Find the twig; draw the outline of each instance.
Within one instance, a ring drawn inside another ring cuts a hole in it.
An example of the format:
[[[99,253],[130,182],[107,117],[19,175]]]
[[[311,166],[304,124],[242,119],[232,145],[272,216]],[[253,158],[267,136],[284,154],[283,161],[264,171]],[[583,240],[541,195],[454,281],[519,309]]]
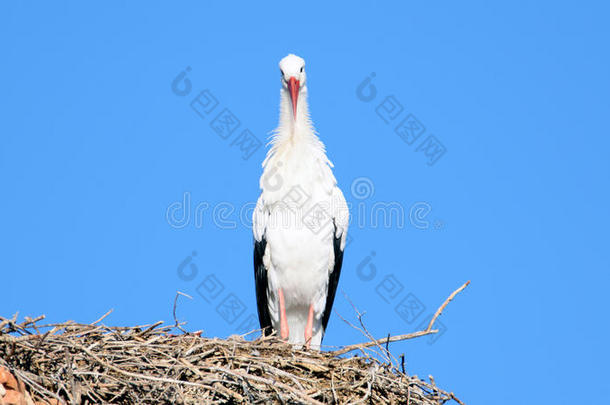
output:
[[[359,322],[361,327],[356,329],[361,331],[366,337],[370,339],[370,341],[375,342],[373,335],[369,332],[364,323],[363,319],[364,313],[361,313],[348,296],[344,291],[342,291],[343,295],[350,304],[356,313],[357,314],[357,318]],[[387,350],[384,351],[384,348],[380,345],[384,342],[378,342],[380,343],[375,343],[370,346],[377,346],[380,351],[380,353],[387,361],[391,363],[392,359],[391,353]],[[347,322],[347,323],[353,327],[351,323]],[[344,321],[346,320],[342,318]]]
[[[113,309],[111,309],[104,314],[104,315],[94,322],[91,324],[94,325],[100,322],[113,312]]]
[[[449,303],[453,300],[456,295],[462,291],[470,284],[470,280],[469,280],[451,294],[445,301],[437,310],[433,317],[430,321],[426,330],[428,331],[431,330],[436,320],[441,314],[442,312]]]
[[[180,295],[184,296],[192,300],[193,299],[190,295],[177,291],[176,294],[174,301],[173,308],[173,316],[175,323],[175,328],[179,329],[180,330],[184,333],[189,333],[181,327],[179,322],[176,316],[177,301],[179,296]]]
[[[437,318],[448,304],[456,295],[467,287],[471,283],[468,281],[450,295],[439,308],[436,312],[425,330],[399,335],[378,339],[372,339],[367,342],[349,345],[341,349],[331,352],[333,355],[338,356],[355,350],[362,349],[374,346],[379,346],[385,343],[401,341],[415,338],[431,334],[437,333],[438,329],[432,329]]]

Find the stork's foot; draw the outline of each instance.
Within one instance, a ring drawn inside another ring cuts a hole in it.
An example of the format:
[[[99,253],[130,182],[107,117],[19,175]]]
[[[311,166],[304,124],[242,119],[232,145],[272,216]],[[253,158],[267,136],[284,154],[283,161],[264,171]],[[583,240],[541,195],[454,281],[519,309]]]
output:
[[[280,335],[282,340],[288,340],[289,336],[289,329],[286,315],[284,295],[282,289],[278,289],[280,316]]]
[[[308,318],[304,334],[304,336],[306,344],[306,348],[309,349],[313,335],[313,321],[314,313],[313,304],[310,304]]]

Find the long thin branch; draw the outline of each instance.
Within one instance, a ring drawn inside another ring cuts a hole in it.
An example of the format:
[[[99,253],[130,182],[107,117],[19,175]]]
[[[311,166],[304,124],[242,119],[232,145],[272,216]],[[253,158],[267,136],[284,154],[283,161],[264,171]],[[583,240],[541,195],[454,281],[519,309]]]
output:
[[[438,329],[432,329],[437,319],[448,304],[448,303],[452,301],[456,295],[465,289],[470,283],[470,281],[468,281],[450,295],[438,309],[425,330],[399,335],[381,338],[379,339],[373,339],[367,342],[349,345],[341,349],[331,352],[333,355],[338,356],[355,350],[362,349],[374,346],[378,346],[383,344],[411,339],[431,334],[437,333]]]
[[[435,322],[447,305],[454,299],[456,295],[462,291],[470,284],[470,280],[469,280],[451,294],[445,301],[437,310],[430,322],[426,330],[429,331],[431,330]]]

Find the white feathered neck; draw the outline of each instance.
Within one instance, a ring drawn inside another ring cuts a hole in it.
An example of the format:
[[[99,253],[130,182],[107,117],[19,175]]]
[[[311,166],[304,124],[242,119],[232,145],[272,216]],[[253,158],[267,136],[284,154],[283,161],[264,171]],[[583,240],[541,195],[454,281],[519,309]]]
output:
[[[336,180],[330,169],[333,165],[326,155],[325,147],[318,137],[310,118],[307,97],[307,86],[302,86],[298,100],[296,122],[293,116],[290,97],[286,88],[280,89],[280,107],[279,126],[272,132],[270,144],[271,146],[262,165],[264,169],[260,184],[261,189],[266,193],[265,180],[272,172],[279,174],[288,185],[298,184],[302,186],[313,178],[317,178],[329,190],[336,184]]]

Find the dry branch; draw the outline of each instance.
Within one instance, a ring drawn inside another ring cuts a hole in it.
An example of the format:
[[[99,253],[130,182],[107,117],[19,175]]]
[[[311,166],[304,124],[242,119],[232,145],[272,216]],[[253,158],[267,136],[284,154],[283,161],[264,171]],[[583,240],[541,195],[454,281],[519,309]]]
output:
[[[454,291],[443,303],[437,310],[425,330],[404,334],[376,339],[371,338],[368,342],[350,345],[338,350],[331,352],[336,356],[342,355],[352,351],[368,348],[374,346],[380,347],[385,344],[386,345],[392,342],[402,341],[431,334],[438,333],[438,330],[432,329],[437,319],[448,304],[450,302],[454,299],[456,295],[465,289],[470,284],[469,280],[459,288]],[[364,325],[362,323],[362,314],[354,307],[357,313],[359,321],[364,329]],[[371,336],[365,329],[363,333],[368,336]]]

